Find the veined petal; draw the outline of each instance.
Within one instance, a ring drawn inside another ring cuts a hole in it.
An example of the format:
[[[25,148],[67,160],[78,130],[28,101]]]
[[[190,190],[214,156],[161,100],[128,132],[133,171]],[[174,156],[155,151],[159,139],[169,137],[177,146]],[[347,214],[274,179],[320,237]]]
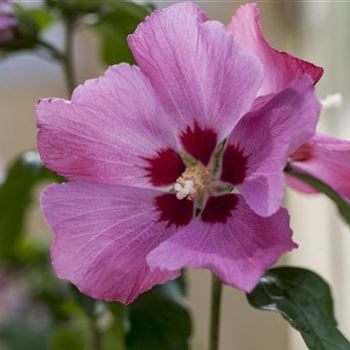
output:
[[[41,203],[47,222],[54,232],[55,236],[51,249],[52,263],[58,277],[71,281],[84,293],[94,298],[108,300],[115,300],[125,303],[130,303],[141,293],[156,285],[179,276],[179,271],[168,271],[150,270],[146,262],[146,255],[153,249],[175,232],[177,228],[187,224],[192,218],[193,208],[186,203],[167,199],[165,205],[163,197],[169,195],[154,190],[111,185],[72,182],[67,184],[49,186],[42,195]]]
[[[236,185],[250,207],[258,214],[262,216],[268,216],[276,212],[281,205],[284,187],[284,177],[283,170],[291,153],[313,136],[320,111],[320,105],[316,98],[311,80],[308,76],[302,76],[291,83],[289,87],[277,94],[272,96],[260,97],[257,101],[255,108],[241,119],[230,136],[223,157],[221,179]]]
[[[292,233],[289,227],[289,217],[285,209],[281,209],[269,218],[263,218],[255,214],[246,204],[241,196],[230,194],[222,196],[209,198],[207,215],[204,215],[206,208],[202,216],[197,218],[190,224],[162,243],[147,256],[147,261],[151,268],[160,269],[164,271],[176,271],[184,267],[201,268],[208,268],[227,284],[231,285],[248,292],[253,289],[267,268],[273,264],[285,252],[296,247],[291,238]],[[224,210],[217,209],[214,214],[212,209],[218,207]]]
[[[71,102],[60,99],[46,99],[40,100],[37,106],[37,116],[39,132],[38,139],[38,148],[41,156],[46,166],[68,179],[127,185],[144,186],[154,185],[159,186],[171,184],[180,176],[184,169],[183,162],[176,152],[177,142],[170,125],[149,81],[137,67],[124,64],[120,64],[109,69],[102,78],[89,80],[75,90]]]
[[[302,146],[302,150],[308,150],[303,152],[304,156],[300,156],[300,151],[298,150],[291,156],[290,165],[298,171],[308,174],[322,181],[327,184],[344,197],[350,200],[350,141],[342,140],[325,135],[317,134]],[[293,178],[288,177],[288,184],[301,192],[310,193],[316,192],[315,190]]]
[[[264,95],[278,92],[286,87],[292,81],[300,75],[307,74],[312,78],[313,83],[317,83],[323,74],[323,69],[309,62],[303,60],[285,52],[279,51],[271,47],[263,35],[260,22],[260,12],[257,4],[245,4],[239,8],[229,24],[228,29],[231,30],[241,46],[247,48],[259,58],[263,66],[264,76],[263,84],[259,91],[259,95]]]
[[[260,86],[262,77],[260,62],[245,50],[239,47],[231,33],[220,23],[213,21],[205,21],[206,18],[194,4],[188,2],[173,5],[163,10],[155,11],[142,23],[138,27],[134,34],[128,37],[129,45],[141,69],[150,79],[154,88],[177,128],[181,142],[182,136],[191,128],[193,137],[198,136],[200,142],[202,134],[214,132],[218,141],[227,136],[242,115],[249,110]],[[186,144],[194,144],[197,140],[192,141],[186,140],[182,144],[189,153],[199,153],[191,148],[187,149]],[[201,151],[200,154],[205,161],[208,155]],[[196,127],[204,132],[196,132]]]

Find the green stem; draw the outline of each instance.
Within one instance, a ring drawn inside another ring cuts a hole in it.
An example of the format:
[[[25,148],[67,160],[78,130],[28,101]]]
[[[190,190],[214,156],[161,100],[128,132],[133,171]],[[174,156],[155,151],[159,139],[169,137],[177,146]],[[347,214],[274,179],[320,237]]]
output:
[[[91,349],[94,350],[102,350],[101,339],[101,334],[99,329],[98,328],[96,319],[91,319],[90,322],[90,327],[91,345]]]
[[[71,95],[76,85],[75,73],[74,71],[73,48],[74,21],[70,19],[65,19],[65,51],[64,56],[62,61],[65,78],[68,91],[70,95]]]
[[[43,48],[44,49],[55,59],[63,62],[64,56],[56,47],[49,43],[43,40],[39,40],[38,45],[39,48]]]
[[[209,350],[218,350],[219,343],[220,321],[221,302],[222,292],[222,283],[213,273],[212,278],[211,303],[210,329],[209,332],[210,336],[209,341]]]
[[[348,202],[338,193],[331,187],[327,184],[320,180],[312,176],[305,173],[299,172],[295,170],[289,165],[286,166],[285,171],[288,175],[292,176],[310,186],[319,192],[323,193],[335,203],[337,207],[339,212],[347,223],[350,225],[350,207]]]

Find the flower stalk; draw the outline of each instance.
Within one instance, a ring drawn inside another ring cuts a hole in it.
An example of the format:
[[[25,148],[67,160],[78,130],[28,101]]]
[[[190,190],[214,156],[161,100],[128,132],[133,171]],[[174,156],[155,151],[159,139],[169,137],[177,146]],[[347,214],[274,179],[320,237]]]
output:
[[[221,308],[222,288],[222,284],[220,280],[212,273],[212,278],[211,301],[211,307],[210,324],[210,328],[209,332],[210,336],[209,341],[209,350],[219,350],[219,344],[220,322]]]
[[[101,334],[100,331],[98,327],[97,320],[95,319],[91,319],[90,322],[90,329],[91,345],[91,349],[94,350],[102,350]]]
[[[65,52],[62,61],[63,68],[68,91],[70,96],[71,95],[76,85],[76,83],[73,60],[73,41],[74,25],[74,21],[68,17],[65,21]]]

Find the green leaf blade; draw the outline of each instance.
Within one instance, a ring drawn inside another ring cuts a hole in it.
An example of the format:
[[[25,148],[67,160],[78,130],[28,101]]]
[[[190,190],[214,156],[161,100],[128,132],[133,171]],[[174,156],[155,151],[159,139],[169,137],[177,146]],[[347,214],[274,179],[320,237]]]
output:
[[[101,43],[102,60],[107,65],[111,65],[122,62],[126,62],[131,64],[135,63],[131,52],[127,43],[127,36],[133,33],[138,25],[149,13],[149,8],[132,2],[117,2],[115,3],[111,3],[111,8],[105,13],[101,15],[96,25],[96,27],[100,35]]]
[[[333,305],[330,288],[326,282],[315,273],[305,269],[290,267],[280,267],[271,269],[260,281],[258,285],[247,297],[250,304],[255,308],[263,310],[279,312],[290,324],[300,332],[305,342],[310,350],[350,350],[350,344],[338,329],[334,314]]]
[[[25,222],[28,210],[31,204],[35,188],[40,183],[47,181],[58,181],[59,177],[45,168],[41,162],[40,158],[36,152],[26,152],[11,164],[4,182],[0,183],[0,236],[1,240],[0,251],[0,260],[10,259],[14,255],[17,248],[17,244],[23,234]]]
[[[128,310],[131,327],[126,339],[128,350],[189,350],[188,340],[191,334],[191,320],[189,311],[183,297],[184,288],[182,278],[159,286],[154,287],[152,290],[142,295],[133,303],[128,306]]]

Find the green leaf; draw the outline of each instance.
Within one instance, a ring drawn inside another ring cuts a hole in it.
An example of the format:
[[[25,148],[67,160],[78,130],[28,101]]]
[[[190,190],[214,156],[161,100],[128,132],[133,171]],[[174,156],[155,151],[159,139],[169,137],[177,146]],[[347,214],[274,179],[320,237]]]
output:
[[[56,181],[60,179],[43,166],[37,153],[35,152],[27,152],[17,159],[10,167],[4,181],[0,185],[0,237],[1,241],[0,250],[0,259],[8,259],[12,258],[16,251],[18,242],[19,242],[24,230],[24,226],[28,210],[32,201],[35,187],[40,183],[44,181]]]
[[[106,331],[102,333],[102,349],[105,350],[127,350],[126,345],[125,347],[124,333],[122,332],[120,327],[114,323],[113,323],[111,327]]]
[[[102,58],[104,63],[107,65],[112,65],[121,62],[135,63],[127,44],[127,36],[135,31],[137,26],[149,13],[149,7],[144,6],[129,2],[114,2],[109,11],[102,15],[96,25],[96,27],[100,35],[101,41]]]
[[[105,3],[111,2],[111,0],[76,0],[72,1],[52,0],[45,0],[45,4],[48,10],[55,10],[64,18],[77,18],[84,15],[97,12],[101,6]]]
[[[67,323],[54,327],[51,336],[52,350],[68,350],[72,349],[77,350],[85,350],[87,341],[86,330],[82,326],[82,325],[76,322],[67,322]]]
[[[38,8],[27,8],[22,10],[22,15],[24,15],[30,18],[35,24],[36,28],[39,32],[44,30],[46,29],[55,22],[55,18],[51,13],[46,10]]]
[[[322,193],[323,193],[334,202],[338,210],[340,215],[341,215],[348,225],[350,225],[350,204],[328,185],[320,180],[313,177],[309,175],[304,173],[300,173],[290,167],[287,167],[286,172],[288,175],[292,176],[301,181],[309,185],[313,188]]]
[[[172,281],[154,288],[150,291],[142,295],[133,303],[128,306],[129,317],[131,327],[126,339],[128,350],[188,350],[188,340],[191,333],[191,320],[188,308],[184,300],[183,293],[183,284],[181,280],[176,281]]]
[[[337,328],[337,324],[334,315],[333,305],[330,288],[326,282],[318,275],[306,269],[290,267],[277,267],[269,270],[265,276],[261,278],[260,282],[253,292],[247,295],[249,303],[255,308],[265,310],[278,312],[295,328],[300,332],[305,342],[310,350],[350,350],[350,344]]]

